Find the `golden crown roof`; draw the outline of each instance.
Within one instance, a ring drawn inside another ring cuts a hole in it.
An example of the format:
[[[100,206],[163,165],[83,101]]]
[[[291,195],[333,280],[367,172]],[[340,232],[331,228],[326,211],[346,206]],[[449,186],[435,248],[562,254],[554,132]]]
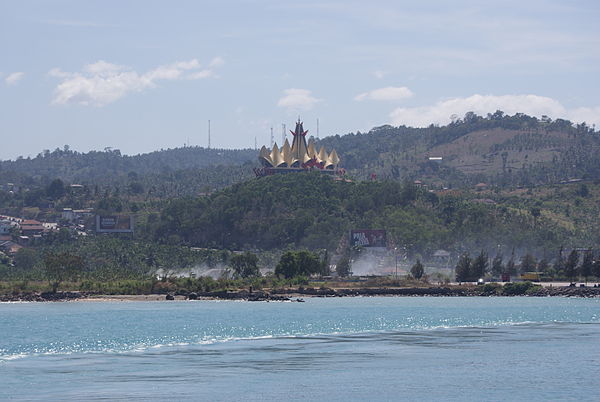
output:
[[[302,121],[298,120],[294,131],[289,130],[293,136],[291,147],[287,138],[280,150],[276,143],[270,151],[264,146],[260,149],[259,159],[264,167],[268,168],[307,169],[313,167],[323,169],[336,170],[340,162],[340,158],[334,148],[328,155],[323,145],[317,153],[312,137],[307,144],[306,137],[308,130],[304,130]]]

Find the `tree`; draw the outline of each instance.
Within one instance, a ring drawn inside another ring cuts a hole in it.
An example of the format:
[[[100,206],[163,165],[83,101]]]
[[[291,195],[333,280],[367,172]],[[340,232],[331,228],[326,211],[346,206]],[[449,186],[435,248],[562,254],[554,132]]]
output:
[[[460,257],[455,268],[456,281],[463,282],[468,280],[471,268],[471,259],[468,253],[463,253]]]
[[[242,254],[236,254],[230,258],[230,264],[234,272],[234,275],[239,278],[244,278],[260,276],[260,272],[257,264],[258,262],[258,257],[254,254],[250,252],[246,252]]]
[[[515,258],[514,247],[511,254],[511,257],[507,263],[506,266],[506,273],[511,276],[513,276],[517,274],[517,271],[515,263]]]
[[[482,250],[472,263],[469,276],[471,280],[476,281],[479,279],[484,277],[487,271],[488,267],[488,256],[486,252]]]
[[[424,274],[424,269],[423,265],[419,259],[418,258],[416,262],[411,268],[410,272],[413,277],[418,280],[422,278]]]
[[[275,274],[283,276],[286,278],[291,278],[298,276],[317,274],[321,274],[324,270],[323,263],[316,254],[305,250],[300,251],[288,251],[283,254],[275,270]]]
[[[137,181],[133,181],[129,183],[127,190],[130,195],[133,195],[140,194],[144,193],[144,188],[142,184]]]
[[[588,277],[592,274],[594,261],[593,260],[593,254],[592,250],[587,250],[584,254],[583,260],[581,265],[579,269],[579,274],[585,278],[585,282],[587,283],[588,279]]]
[[[505,268],[503,264],[503,258],[501,254],[497,254],[494,258],[492,262],[491,272],[494,277],[500,277],[502,273],[503,273]]]
[[[65,192],[66,192],[65,187],[63,181],[59,179],[54,179],[47,188],[46,190],[46,194],[51,198],[55,200],[59,199],[64,196]]]
[[[349,276],[350,272],[350,260],[347,256],[343,256],[338,262],[336,265],[336,273],[341,277],[345,277]]]
[[[548,273],[550,268],[550,266],[548,260],[544,258],[543,258],[539,261],[538,266],[538,271],[544,273]]]
[[[14,263],[15,267],[26,270],[30,270],[40,261],[40,257],[38,254],[38,252],[33,249],[29,248],[23,248],[18,250],[14,257]]]
[[[579,260],[579,255],[577,251],[576,250],[572,250],[568,257],[566,262],[565,265],[565,274],[569,279],[572,283],[573,282],[577,275],[577,267]]]
[[[597,260],[593,262],[592,271],[593,275],[595,276],[597,280],[600,280],[600,260]]]
[[[74,278],[84,267],[84,261],[81,257],[67,253],[56,254],[52,253],[45,257],[44,261],[46,276],[52,287],[52,290],[55,294],[61,282]]]
[[[561,247],[559,251],[559,254],[553,266],[554,272],[557,275],[562,275],[564,272],[565,267],[565,263],[563,255],[563,248]]]
[[[521,273],[528,272],[532,272],[536,271],[537,267],[537,263],[536,258],[532,255],[528,253],[526,255],[521,258]]]

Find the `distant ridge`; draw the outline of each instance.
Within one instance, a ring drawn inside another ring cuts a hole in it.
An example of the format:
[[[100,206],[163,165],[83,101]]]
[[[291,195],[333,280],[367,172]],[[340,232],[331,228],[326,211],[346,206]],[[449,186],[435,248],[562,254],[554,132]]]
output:
[[[315,139],[315,146],[336,149],[343,158],[341,165],[353,178],[364,179],[375,177],[396,180],[420,180],[433,185],[454,187],[467,186],[482,182],[499,186],[523,186],[554,183],[575,178],[600,178],[600,159],[596,156],[600,148],[600,135],[584,123],[575,125],[568,120],[544,118],[540,119],[523,114],[510,116],[498,111],[483,117],[470,112],[446,126],[431,126],[424,128],[382,126],[374,128],[367,133],[360,132]],[[258,151],[251,149],[208,149],[200,147],[187,147],[162,150],[130,156],[121,154],[119,150],[92,151],[84,153],[74,151],[66,148],[43,152],[34,158],[0,162],[0,178],[28,176],[58,178],[71,182],[106,182],[129,174],[152,175],[191,169],[213,169],[217,167],[239,167],[246,164],[257,166]],[[237,174],[224,182],[234,182],[251,176]]]

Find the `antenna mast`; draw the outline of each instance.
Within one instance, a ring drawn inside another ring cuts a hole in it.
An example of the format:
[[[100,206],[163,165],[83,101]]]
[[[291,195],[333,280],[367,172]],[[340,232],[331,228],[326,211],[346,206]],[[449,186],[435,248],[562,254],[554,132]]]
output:
[[[284,144],[286,139],[286,124],[284,124],[286,123],[282,124],[282,144]]]
[[[211,127],[210,120],[208,120],[208,149],[212,148],[211,147]]]
[[[317,118],[316,123],[316,134],[318,140],[319,138],[319,118]]]
[[[274,142],[273,127],[271,127],[270,130],[270,137],[271,139],[270,138],[271,149],[273,148]]]

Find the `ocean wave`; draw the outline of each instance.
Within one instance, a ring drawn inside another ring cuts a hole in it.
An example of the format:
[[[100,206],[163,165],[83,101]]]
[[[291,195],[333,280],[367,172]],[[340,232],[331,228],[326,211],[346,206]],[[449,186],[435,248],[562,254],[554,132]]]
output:
[[[438,325],[386,328],[388,329],[347,329],[340,331],[292,332],[285,332],[254,336],[237,336],[207,337],[200,339],[174,340],[166,342],[152,341],[148,342],[124,343],[116,346],[100,348],[87,348],[76,345],[64,346],[56,349],[42,350],[38,348],[28,352],[10,352],[6,350],[0,350],[0,363],[32,357],[49,356],[67,356],[77,354],[116,354],[143,353],[167,349],[175,349],[233,342],[256,341],[271,339],[307,339],[323,337],[348,337],[397,334],[399,333],[406,334],[410,333],[417,334],[424,332],[437,331],[469,329],[479,328],[483,330],[505,327],[534,326],[564,324],[574,324],[569,322],[559,321],[504,321],[484,322],[467,325]],[[597,322],[582,322],[577,324],[600,324]]]

